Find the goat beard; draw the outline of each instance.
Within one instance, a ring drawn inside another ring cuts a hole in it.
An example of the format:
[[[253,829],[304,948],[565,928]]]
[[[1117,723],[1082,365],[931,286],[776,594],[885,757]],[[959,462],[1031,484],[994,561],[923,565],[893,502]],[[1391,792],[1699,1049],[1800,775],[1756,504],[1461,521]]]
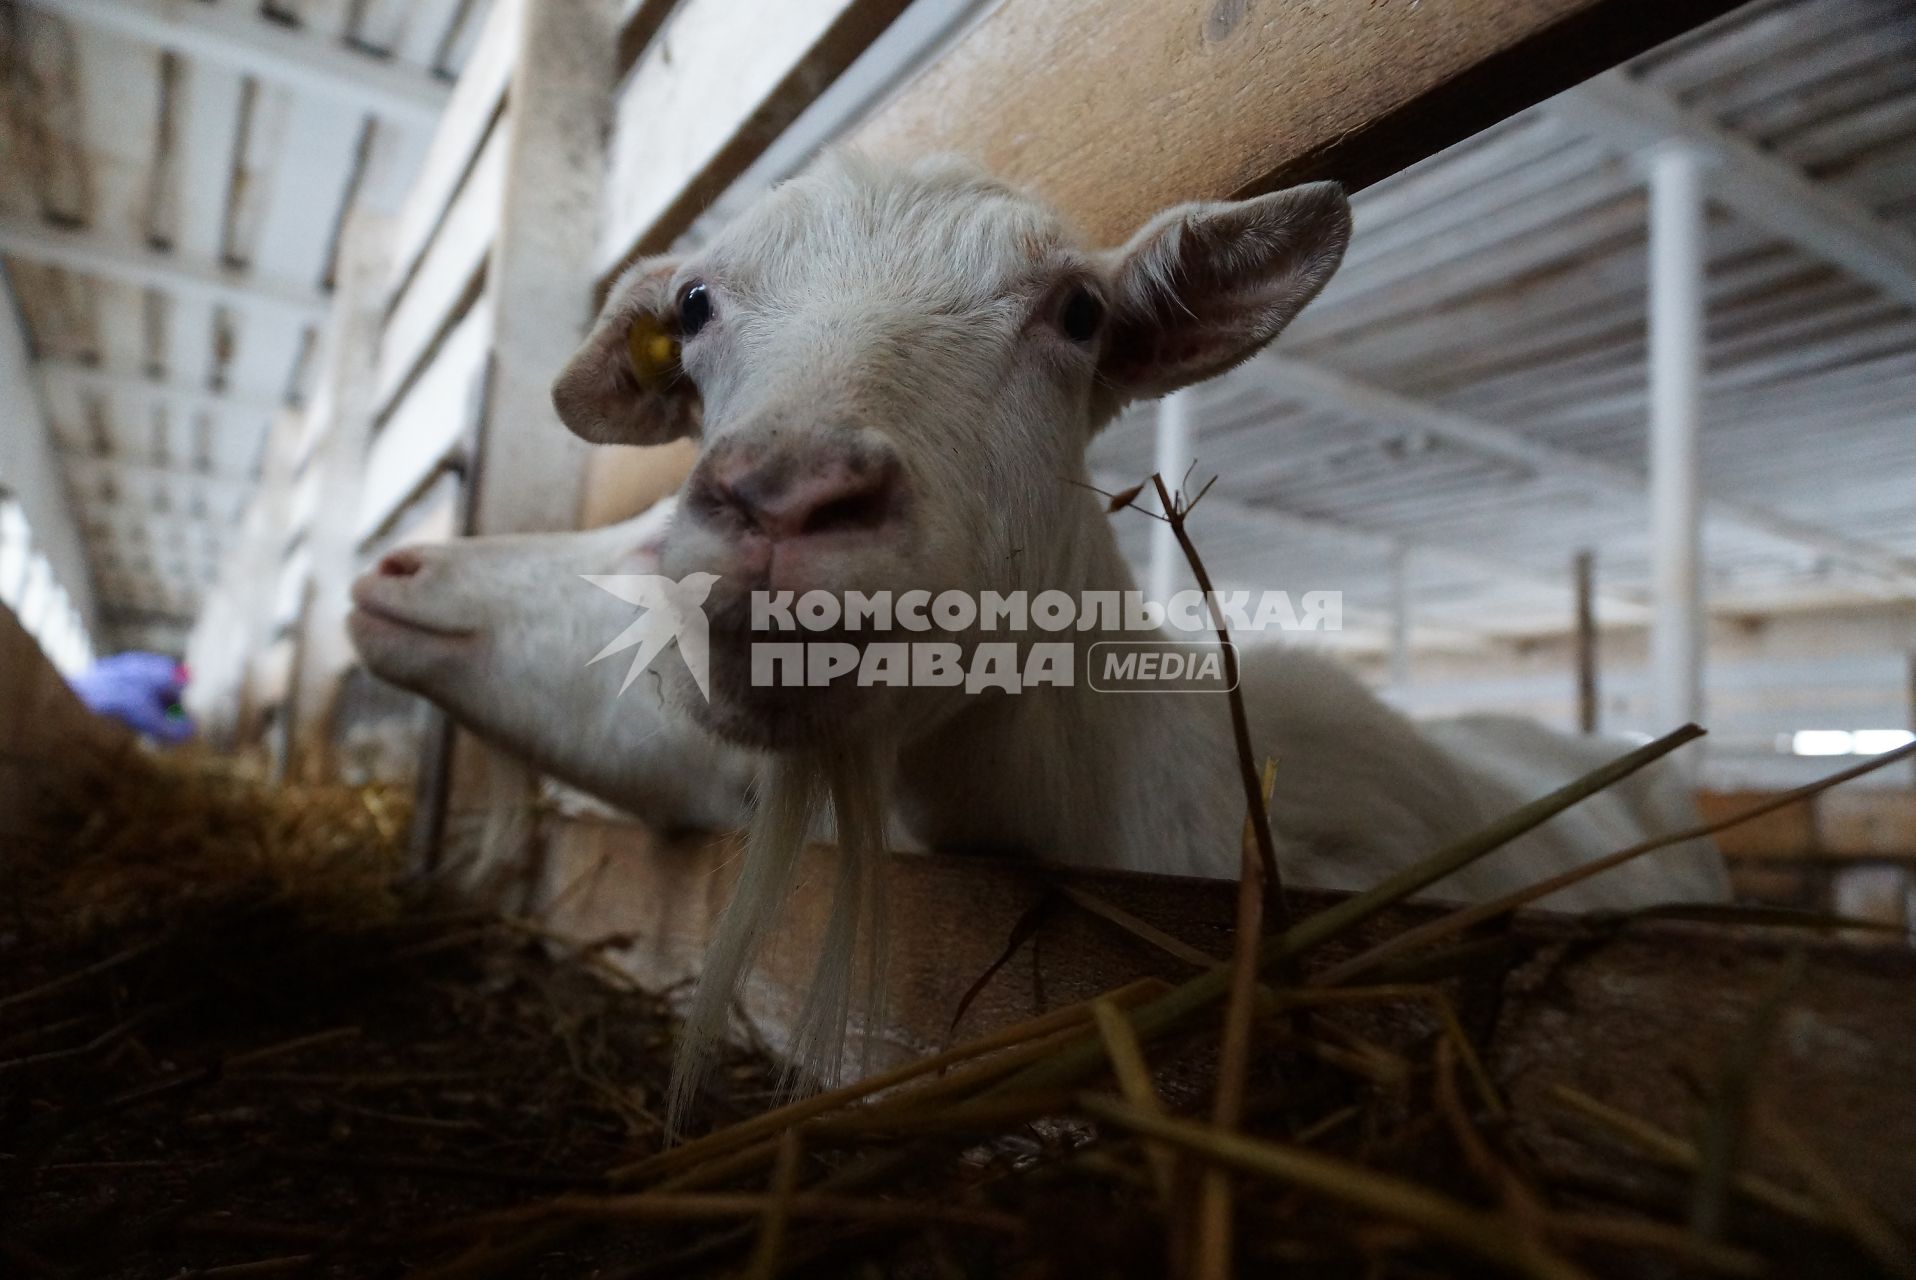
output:
[[[886,795],[892,752],[882,743],[872,742],[810,753],[770,756],[761,772],[738,882],[719,922],[684,1023],[673,1063],[667,1114],[668,1132],[676,1135],[726,1029],[738,986],[757,958],[777,916],[791,892],[807,843],[829,817],[836,832],[837,869],[831,911],[811,985],[796,1021],[781,1091],[789,1095],[808,1087],[832,1088],[843,1078],[854,1000],[866,1033],[858,1064],[861,1075],[869,1068],[869,1048],[883,1019],[881,978],[886,943],[884,885]]]

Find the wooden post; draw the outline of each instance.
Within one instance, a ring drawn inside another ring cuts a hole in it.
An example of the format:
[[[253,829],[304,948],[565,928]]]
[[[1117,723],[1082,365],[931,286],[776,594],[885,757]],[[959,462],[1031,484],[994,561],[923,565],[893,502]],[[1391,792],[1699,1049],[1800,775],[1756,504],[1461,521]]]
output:
[[[506,95],[502,206],[484,283],[492,304],[490,355],[470,477],[468,532],[492,534],[575,528],[583,495],[587,448],[560,424],[550,402],[550,380],[578,346],[592,317],[595,291],[589,247],[596,243],[605,170],[605,135],[617,41],[613,0],[579,0],[569,4],[529,3],[519,6],[518,56]],[[477,856],[476,872],[487,876],[518,856],[527,834],[537,778],[524,765],[460,733],[451,752],[445,840]]]
[[[1407,693],[1411,680],[1412,642],[1412,609],[1410,579],[1410,553],[1407,545],[1399,544],[1391,557],[1391,601],[1389,671],[1390,686],[1400,696]]]
[[[1575,653],[1578,701],[1578,729],[1583,734],[1596,734],[1599,724],[1598,639],[1595,616],[1595,559],[1593,551],[1586,549],[1576,552],[1573,568],[1576,604],[1575,635]]]
[[[323,405],[328,420],[313,426],[317,441],[307,465],[318,469],[319,495],[308,536],[314,572],[299,627],[297,673],[287,700],[292,732],[291,775],[318,779],[332,776],[332,704],[340,679],[355,659],[345,631],[350,585],[356,566],[356,498],[361,481],[374,413],[378,352],[382,317],[381,288],[390,268],[391,220],[360,212],[346,230],[340,263],[338,292],[323,378],[330,395]]]

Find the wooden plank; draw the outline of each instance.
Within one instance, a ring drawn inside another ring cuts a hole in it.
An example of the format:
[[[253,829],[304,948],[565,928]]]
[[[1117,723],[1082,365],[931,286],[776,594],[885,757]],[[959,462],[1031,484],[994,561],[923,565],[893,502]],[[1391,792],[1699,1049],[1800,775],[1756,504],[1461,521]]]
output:
[[[482,296],[447,337],[428,366],[389,413],[375,438],[366,461],[354,529],[358,541],[372,536],[470,432],[492,324],[492,304]]]
[[[1727,858],[1802,858],[1814,852],[1816,839],[1812,805],[1806,802],[1788,807],[1720,834],[1716,841]],[[1771,793],[1743,791],[1723,792],[1703,791],[1696,798],[1705,821],[1716,822],[1771,798]]]
[[[391,288],[395,293],[413,273],[493,124],[512,71],[521,0],[495,0],[470,61],[454,89],[405,204],[397,216],[391,266]]]
[[[1831,910],[1845,918],[1896,929],[1912,924],[1907,915],[1912,888],[1912,868],[1906,865],[1868,863],[1838,868],[1830,880]],[[1859,929],[1854,931],[1857,941],[1873,941],[1894,945],[1906,945],[1906,939],[1894,933]]]
[[[1704,1119],[1696,1088],[1710,1089],[1786,970],[1791,939],[1751,940],[1720,930],[1671,928],[1630,931],[1601,942],[1574,939],[1575,925],[1554,924],[1564,940],[1546,946],[1501,984],[1504,1004],[1487,1061],[1511,1109],[1515,1141],[1554,1177],[1642,1202],[1689,1205],[1692,1178],[1658,1171],[1638,1153],[1564,1109],[1553,1091],[1566,1084],[1674,1134],[1693,1139]],[[1916,958],[1908,950],[1811,942],[1805,947],[1806,969],[1754,1071],[1754,1099],[1809,1138],[1817,1150],[1840,1165],[1850,1189],[1885,1211],[1903,1232],[1916,1225],[1916,1096],[1906,1085],[1916,1064]],[[1793,1186],[1797,1170],[1757,1136],[1744,1153],[1742,1166]],[[1540,921],[1526,932],[1546,937],[1554,926]]]
[[[1679,1134],[1695,1132],[1694,1079],[1709,1078],[1771,990],[1794,938],[1719,927],[1652,925],[1589,927],[1569,918],[1534,913],[1512,929],[1512,951],[1465,978],[1454,995],[1466,1018],[1485,1034],[1487,1061],[1513,1107],[1513,1123],[1527,1149],[1541,1153],[1544,1173],[1652,1191],[1643,1163],[1572,1122],[1555,1100],[1555,1085],[1573,1086]],[[1916,1066],[1916,953],[1808,941],[1807,976],[1758,1075],[1762,1096],[1832,1153],[1843,1153],[1852,1189],[1906,1225],[1916,1223],[1916,1099],[1905,1086]],[[627,824],[562,818],[544,828],[544,858],[515,886],[560,934],[579,940],[629,939],[607,954],[646,984],[665,987],[694,975],[737,868],[737,843],[721,836],[669,843]],[[892,948],[885,968],[887,1021],[871,1045],[874,1069],[941,1046],[966,988],[991,965],[1045,884],[1031,863],[897,854],[887,868]],[[1140,977],[1185,979],[1194,969],[1104,920],[1062,904],[983,990],[956,1030],[960,1037],[982,1034]],[[833,885],[828,851],[815,847],[763,961],[740,995],[744,1012],[775,1046],[785,1042],[810,980]],[[1053,868],[1048,874],[1104,899],[1205,954],[1227,956],[1237,888],[1226,882]],[[1430,918],[1437,908],[1413,903],[1372,922],[1352,943],[1374,940]],[[1293,909],[1308,914],[1341,896],[1293,889]]]
[[[616,75],[622,79],[649,47],[663,24],[677,6],[680,0],[637,0],[623,20],[619,32],[615,65]]]
[[[901,158],[954,148],[1056,202],[1099,243],[1118,242],[1156,210],[1183,200],[1252,194],[1313,178],[1336,178],[1352,188],[1363,187],[1734,6],[1733,0],[1684,0],[1648,7],[1619,0],[1456,0],[1443,4],[1256,5],[1212,0],[1167,0],[1147,5],[1115,0],[1008,0],[854,137],[872,152]]]
[[[312,575],[312,553],[308,546],[300,544],[294,546],[279,567],[272,592],[272,609],[269,620],[271,632],[277,635],[296,624],[304,607],[306,591]],[[273,701],[283,700],[288,686],[283,683]],[[290,680],[291,664],[287,663],[287,679]]]
[[[505,130],[493,130],[448,210],[444,219],[391,308],[380,343],[375,401],[383,407],[418,371],[418,364],[457,317],[456,309],[485,265],[498,224],[505,183]]]
[[[696,441],[685,440],[653,447],[609,447],[598,449],[590,460],[579,524],[584,528],[599,527],[636,516],[675,491],[695,464],[698,452]]]
[[[1788,861],[1916,861],[1916,791],[1883,787],[1854,787],[1832,791],[1723,833],[1718,842],[1726,856],[1736,859]],[[1766,792],[1704,792],[1697,797],[1705,817],[1713,821],[1772,797]]]
[[[512,103],[501,124],[504,177],[485,284],[494,303],[486,400],[477,443],[473,499],[474,532],[497,533],[574,527],[588,448],[564,429],[551,403],[551,377],[571,357],[593,317],[592,278],[580,246],[591,242],[603,191],[604,105],[611,86],[607,47],[614,33],[612,0],[593,0],[560,10],[534,4],[525,9],[517,43],[519,56],[508,92]]]
[[[320,507],[322,485],[320,473],[316,467],[307,466],[297,476],[289,498],[287,516],[287,526],[289,537],[297,539],[307,534]]]
[[[906,8],[906,0],[686,0],[637,66],[616,104],[606,218],[597,261],[601,274],[608,274],[627,258],[664,248],[804,110]]]
[[[1816,836],[1818,847],[1830,856],[1853,858],[1887,858],[1916,859],[1916,791],[1858,790],[1834,791],[1819,797],[1816,809]]]

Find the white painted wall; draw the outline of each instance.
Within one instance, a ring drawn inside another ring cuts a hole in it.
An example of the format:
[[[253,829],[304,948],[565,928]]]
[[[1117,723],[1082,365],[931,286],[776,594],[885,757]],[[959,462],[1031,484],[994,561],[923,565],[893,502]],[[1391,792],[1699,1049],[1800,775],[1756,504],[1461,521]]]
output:
[[[29,523],[35,547],[48,559],[57,580],[92,634],[99,635],[94,591],[80,529],[74,518],[62,470],[54,451],[29,360],[16,303],[9,287],[0,301],[0,483],[15,495]]]

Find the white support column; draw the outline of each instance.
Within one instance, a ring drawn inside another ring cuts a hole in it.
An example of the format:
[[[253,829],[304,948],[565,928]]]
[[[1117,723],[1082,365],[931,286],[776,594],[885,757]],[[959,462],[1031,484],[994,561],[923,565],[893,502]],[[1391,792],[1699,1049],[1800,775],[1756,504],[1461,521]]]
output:
[[[1703,310],[1702,297],[1704,212],[1699,158],[1691,149],[1673,144],[1660,147],[1647,156],[1650,179],[1649,333],[1650,422],[1649,427],[1650,522],[1654,614],[1651,631],[1651,674],[1654,727],[1659,733],[1701,717],[1703,622],[1700,564],[1700,471],[1699,430],[1703,357]]]
[[[1194,457],[1195,433],[1191,410],[1191,392],[1179,391],[1165,397],[1158,403],[1155,469],[1173,495]],[[1183,556],[1169,524],[1160,523],[1153,529],[1146,593],[1147,598],[1161,602],[1168,601],[1179,579]]]
[[[1400,695],[1407,691],[1411,681],[1411,628],[1410,553],[1408,547],[1399,544],[1391,558],[1391,586],[1389,680],[1391,689]]]
[[[551,404],[551,379],[579,345],[594,316],[592,246],[597,242],[605,171],[606,117],[612,93],[617,6],[610,0],[575,0],[567,4],[527,3],[519,6],[515,62],[506,96],[502,204],[485,279],[493,307],[487,385],[469,486],[469,533],[493,534],[569,530],[578,526],[589,446],[565,430]],[[455,858],[474,856],[476,874],[508,866],[530,846],[538,778],[525,764],[461,733],[452,746],[443,841]]]

